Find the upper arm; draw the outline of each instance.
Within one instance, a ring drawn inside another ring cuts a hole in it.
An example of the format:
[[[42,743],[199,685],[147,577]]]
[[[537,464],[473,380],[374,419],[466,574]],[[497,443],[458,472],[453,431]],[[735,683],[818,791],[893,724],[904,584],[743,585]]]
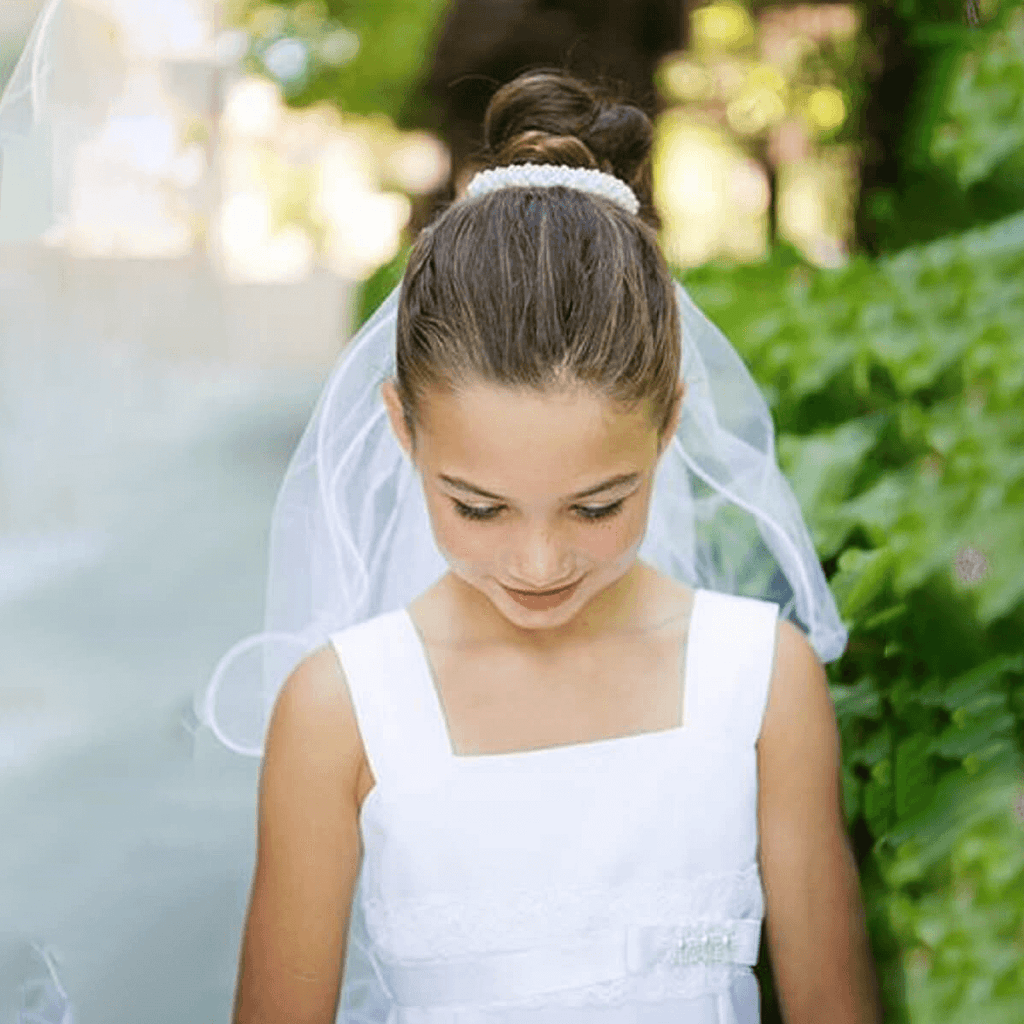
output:
[[[800,629],[781,619],[767,707],[758,746],[758,811],[760,868],[765,891],[765,926],[779,1001],[787,1024],[824,1020],[865,1024],[878,1020],[873,971],[865,927],[856,862],[848,837],[843,804],[841,748],[837,721],[824,667]]]
[[[241,956],[234,1014],[234,1024],[275,1024],[328,1024],[335,1021],[352,896],[362,853],[358,826],[357,781],[363,749],[343,672],[332,649],[325,647],[306,658],[286,681],[275,704],[267,736],[260,776],[256,862]]]

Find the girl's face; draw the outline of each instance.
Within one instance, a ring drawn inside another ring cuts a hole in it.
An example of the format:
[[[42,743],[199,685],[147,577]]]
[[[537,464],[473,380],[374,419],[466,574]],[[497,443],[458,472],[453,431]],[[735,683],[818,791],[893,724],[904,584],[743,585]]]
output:
[[[478,384],[452,395],[436,389],[423,401],[414,454],[392,381],[385,382],[383,395],[394,433],[419,472],[436,543],[458,581],[485,597],[509,624],[521,630],[544,631],[549,640],[572,633],[566,628],[588,604],[593,624],[603,608],[610,609],[632,585],[638,550],[645,536],[651,492],[660,451],[657,434],[643,409],[627,415],[587,388],[557,395]],[[518,599],[515,591],[548,591],[569,586],[566,594]],[[672,423],[666,437],[674,433],[683,394],[680,386]]]

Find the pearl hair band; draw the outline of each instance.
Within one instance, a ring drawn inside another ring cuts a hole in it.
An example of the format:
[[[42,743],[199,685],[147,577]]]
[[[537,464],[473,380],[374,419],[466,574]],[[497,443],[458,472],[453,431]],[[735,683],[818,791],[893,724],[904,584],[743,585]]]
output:
[[[617,177],[595,169],[543,164],[524,163],[485,170],[477,173],[467,185],[466,196],[476,197],[508,187],[544,187],[563,186],[605,197],[635,215],[639,210],[640,204],[633,190]]]

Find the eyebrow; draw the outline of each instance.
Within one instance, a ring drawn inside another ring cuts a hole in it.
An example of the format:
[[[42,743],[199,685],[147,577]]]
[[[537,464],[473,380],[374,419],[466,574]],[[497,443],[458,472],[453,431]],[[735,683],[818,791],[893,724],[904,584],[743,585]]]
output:
[[[575,494],[569,496],[569,500],[575,500],[591,496],[617,486],[634,483],[640,479],[640,473],[634,472],[615,476]],[[507,501],[504,497],[492,493],[462,479],[439,473],[439,479],[457,489],[497,501]]]

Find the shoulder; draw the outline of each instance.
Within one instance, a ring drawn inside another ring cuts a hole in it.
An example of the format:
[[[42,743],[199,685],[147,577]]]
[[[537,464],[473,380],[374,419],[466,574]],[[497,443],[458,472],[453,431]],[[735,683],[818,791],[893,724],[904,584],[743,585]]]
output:
[[[813,728],[820,732],[827,732],[835,726],[835,713],[824,666],[804,633],[789,620],[781,618],[777,621],[774,654],[767,704],[759,742],[763,741],[769,744],[800,727],[801,731]]]
[[[837,839],[847,832],[843,807],[841,745],[834,704],[824,666],[803,632],[786,619],[778,620],[775,653],[766,707],[757,746],[762,843],[767,847],[789,843],[800,832]]]
[[[269,765],[282,775],[308,778],[312,772],[321,777],[328,775],[336,782],[351,783],[353,793],[363,757],[363,750],[356,717],[343,668],[332,646],[325,645],[305,657],[290,674],[277,697],[271,717],[264,752],[264,773]]]
[[[347,704],[347,684],[342,666],[331,645],[324,645],[303,658],[292,671],[282,687],[275,704],[272,721],[280,729],[302,727],[318,731],[324,715],[343,719]]]

